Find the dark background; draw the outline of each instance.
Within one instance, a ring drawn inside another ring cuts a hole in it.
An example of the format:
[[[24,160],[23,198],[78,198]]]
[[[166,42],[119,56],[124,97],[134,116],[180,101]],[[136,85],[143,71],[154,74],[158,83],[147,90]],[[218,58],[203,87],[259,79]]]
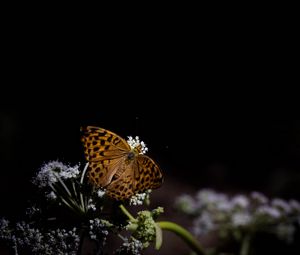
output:
[[[129,135],[138,135],[149,147],[149,155],[159,163],[164,173],[166,183],[179,182],[182,187],[190,187],[186,190],[176,187],[181,193],[208,187],[227,192],[248,192],[252,190],[257,190],[276,197],[300,199],[300,171],[300,119],[297,115],[293,115],[274,104],[266,108],[248,108],[241,104],[235,104],[231,106],[222,101],[198,102],[191,103],[178,100],[168,101],[161,100],[157,98],[152,101],[157,107],[143,108],[143,104],[149,105],[149,101],[127,103],[123,108],[109,109],[103,101],[93,105],[74,106],[58,105],[49,107],[46,103],[37,106],[5,104],[1,106],[0,119],[1,191],[1,215],[16,215],[21,214],[22,208],[28,205],[31,196],[35,191],[30,182],[31,178],[43,163],[52,160],[60,160],[67,163],[75,164],[84,162],[79,131],[80,126],[91,125],[102,127],[110,130],[125,138]],[[172,194],[168,199],[173,200]]]

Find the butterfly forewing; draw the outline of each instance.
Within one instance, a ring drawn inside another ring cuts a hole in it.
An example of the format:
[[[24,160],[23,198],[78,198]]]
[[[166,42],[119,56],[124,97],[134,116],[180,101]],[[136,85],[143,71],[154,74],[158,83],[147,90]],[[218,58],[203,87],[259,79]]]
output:
[[[82,140],[84,147],[85,155],[86,159],[90,162],[89,167],[88,176],[91,183],[98,187],[104,187],[108,185],[113,177],[117,171],[122,171],[122,167],[120,167],[123,163],[127,155],[130,150],[130,147],[125,140],[120,137],[112,132],[105,129],[90,126],[81,129],[82,135]]]
[[[123,156],[130,151],[130,147],[126,141],[122,138],[116,134],[110,131],[100,128],[89,126],[85,128],[81,128],[82,136],[82,140],[84,147],[85,156],[88,161],[97,161],[104,158],[117,158]]]

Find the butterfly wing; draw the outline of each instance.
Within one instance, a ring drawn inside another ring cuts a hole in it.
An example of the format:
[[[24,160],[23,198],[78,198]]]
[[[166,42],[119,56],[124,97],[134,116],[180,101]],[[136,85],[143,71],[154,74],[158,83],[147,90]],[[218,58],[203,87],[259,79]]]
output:
[[[124,169],[125,169],[118,179],[115,180],[110,183],[107,188],[107,194],[113,198],[117,200],[122,200],[130,198],[134,194],[142,192],[149,189],[155,189],[161,186],[163,179],[162,173],[160,169],[156,163],[150,158],[144,155],[137,155],[135,159],[131,163],[124,162]]]
[[[141,154],[136,157],[136,165],[134,173],[134,181],[135,187],[134,192],[137,193],[142,192],[148,189],[155,189],[160,187],[163,182],[163,177],[162,172],[157,164],[149,157]]]
[[[130,149],[130,147],[126,141],[122,138],[116,134],[110,131],[97,127],[89,126],[81,129],[82,135],[81,139],[83,143],[84,147],[84,152],[86,160],[89,161],[89,167],[88,176],[90,181],[95,185],[99,187],[104,187],[108,185],[111,181],[114,175],[116,174],[120,175],[124,170],[124,162]]]
[[[130,198],[134,193],[134,173],[133,169],[134,165],[134,161],[128,163],[128,162],[124,161],[123,168],[125,169],[121,175],[116,179],[111,182],[107,187],[106,194],[111,197],[117,200],[122,200]]]

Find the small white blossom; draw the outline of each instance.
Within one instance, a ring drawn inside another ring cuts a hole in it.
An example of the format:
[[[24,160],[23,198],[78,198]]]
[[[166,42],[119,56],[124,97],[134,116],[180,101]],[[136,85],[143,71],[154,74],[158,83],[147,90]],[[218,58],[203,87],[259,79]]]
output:
[[[76,165],[73,167],[66,165],[61,162],[57,161],[50,161],[42,166],[33,181],[33,183],[39,186],[40,187],[44,187],[49,186],[57,182],[57,176],[63,179],[65,179],[76,178],[79,174],[79,165]]]
[[[272,206],[277,208],[285,212],[286,213],[290,213],[292,209],[291,208],[288,202],[287,202],[282,199],[278,198],[274,198],[271,202]]]
[[[245,226],[251,223],[252,218],[250,214],[246,212],[236,212],[238,213],[234,213],[231,217],[231,219],[233,226]]]
[[[182,211],[188,214],[193,214],[195,213],[197,209],[197,205],[193,197],[187,194],[183,194],[178,197],[175,202],[175,206]]]
[[[269,216],[274,219],[277,219],[281,217],[281,215],[280,211],[276,208],[271,207],[266,205],[265,205],[258,207],[258,208],[256,212],[258,215],[262,215]]]
[[[142,205],[147,197],[151,191],[152,190],[149,190],[143,193],[139,193],[134,195],[130,198],[129,203],[131,205]]]
[[[268,203],[268,198],[263,194],[259,192],[255,191],[253,191],[250,195],[252,199],[256,201],[261,204],[265,204]]]
[[[216,226],[213,219],[211,214],[205,211],[199,216],[199,217],[194,220],[193,229],[193,233],[197,236],[205,235],[206,234],[211,231],[215,229]]]
[[[227,213],[231,211],[232,211],[233,207],[232,203],[229,203],[229,202],[225,200],[225,201],[222,202],[221,200],[217,205],[216,203],[216,207],[220,212],[224,212]]]
[[[239,207],[244,209],[248,207],[249,205],[249,201],[247,197],[243,195],[237,195],[232,198],[231,202],[234,208],[235,207]]]
[[[140,154],[145,154],[148,150],[148,149],[146,145],[143,141],[140,141],[138,136],[137,135],[134,139],[132,136],[128,136],[128,138],[127,142],[131,148],[131,149],[135,149],[139,147],[140,147]]]
[[[219,193],[216,192],[210,189],[202,189],[196,194],[196,198],[198,201],[199,207],[207,207],[215,206],[220,203],[228,203],[228,198],[225,194]]]
[[[277,236],[282,240],[286,241],[288,243],[292,243],[294,238],[294,234],[296,230],[294,226],[292,224],[280,223],[276,228]]]
[[[33,206],[26,209],[26,215],[30,216],[31,217],[41,212],[41,209],[35,206]]]
[[[299,213],[300,213],[300,203],[296,200],[293,199],[289,201],[289,206],[290,204],[291,209]]]
[[[89,199],[88,202],[87,208],[92,210],[95,211],[96,211],[96,205],[94,204],[92,199]]]
[[[92,239],[97,240],[102,240],[104,244],[105,240],[106,242],[106,237],[108,234],[107,227],[99,218],[95,218],[95,219],[89,221],[90,225],[89,226],[89,234],[91,238]]]
[[[126,238],[123,239],[124,241],[120,249],[119,248],[119,252],[124,251],[130,254],[136,255],[140,255],[143,248],[143,243],[139,240],[132,237],[131,236],[130,241]]]
[[[39,229],[35,228],[30,224],[24,222],[20,222],[16,224],[15,229],[11,229],[5,240],[10,241],[15,252],[15,254],[18,254],[18,250],[23,250],[23,249],[31,251],[30,255],[31,254],[37,255],[42,254],[64,254],[75,255],[77,254],[80,241],[80,238],[75,227],[73,230],[67,231],[64,229],[60,229],[52,230],[48,232],[41,232]],[[1,234],[1,220],[0,223],[0,239],[2,239]]]
[[[46,198],[50,200],[56,200],[57,196],[56,195],[53,191],[48,192],[50,193],[46,193]]]
[[[100,189],[97,191],[97,196],[100,198],[104,196],[105,195],[105,191]]]

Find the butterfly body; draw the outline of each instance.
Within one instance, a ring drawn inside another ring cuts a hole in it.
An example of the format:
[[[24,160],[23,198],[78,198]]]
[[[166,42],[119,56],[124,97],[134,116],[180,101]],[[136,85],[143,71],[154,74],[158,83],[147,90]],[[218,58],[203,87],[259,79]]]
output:
[[[142,146],[139,144],[133,148],[122,138],[116,134],[103,128],[89,126],[81,129],[82,133],[82,140],[84,147],[85,157],[89,164],[88,177],[90,182],[97,187],[106,189],[106,193],[111,197],[117,200],[122,200],[130,198],[134,194],[142,192],[148,189],[153,189],[158,188],[162,184],[163,178],[160,168],[150,157],[142,154]]]

